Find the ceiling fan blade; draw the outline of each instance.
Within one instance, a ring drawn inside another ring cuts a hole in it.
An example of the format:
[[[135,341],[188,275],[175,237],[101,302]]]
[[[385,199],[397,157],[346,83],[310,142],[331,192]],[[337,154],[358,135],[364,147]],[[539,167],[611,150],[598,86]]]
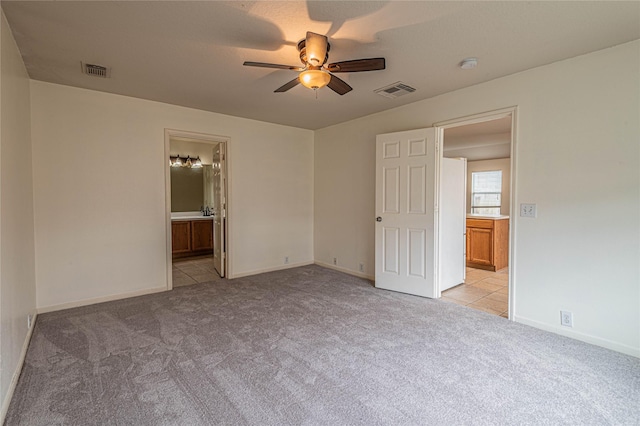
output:
[[[276,93],[285,92],[299,84],[300,82],[298,78],[295,78],[274,91],[274,93]]]
[[[257,62],[246,61],[242,64],[245,66],[262,67],[266,68],[283,69],[298,71],[305,69],[300,67],[294,66],[267,63]]]
[[[335,76],[331,75],[331,78],[328,84],[328,87],[340,95],[343,95],[347,93],[352,90],[352,87],[350,86],[345,82],[341,79]]]
[[[370,58],[368,59],[361,59],[345,61],[333,63],[327,65],[327,70],[333,73],[344,72],[356,72],[380,70],[385,70],[385,58]]]
[[[307,32],[306,37],[305,45],[306,49],[306,54],[307,62],[311,65],[315,66],[319,66],[323,65],[326,59],[328,41],[327,37],[322,35],[311,32]]]

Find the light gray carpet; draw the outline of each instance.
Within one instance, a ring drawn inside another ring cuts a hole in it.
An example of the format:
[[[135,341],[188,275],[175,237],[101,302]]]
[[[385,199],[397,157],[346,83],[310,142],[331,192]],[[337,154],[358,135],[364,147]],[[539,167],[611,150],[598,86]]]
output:
[[[515,424],[632,425],[640,423],[640,360],[632,357],[524,326],[467,307],[375,289],[369,282],[316,266],[310,266],[229,281],[223,280],[179,288],[174,291],[41,315],[38,319],[25,365],[7,416],[7,425],[272,425],[299,424],[310,425]]]

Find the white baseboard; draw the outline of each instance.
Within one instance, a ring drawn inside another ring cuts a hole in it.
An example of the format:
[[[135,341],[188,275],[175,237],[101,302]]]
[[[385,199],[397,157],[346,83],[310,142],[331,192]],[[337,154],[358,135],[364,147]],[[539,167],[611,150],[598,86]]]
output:
[[[331,269],[345,273],[355,276],[373,281],[375,280],[375,277],[356,271],[330,264],[318,261],[314,261],[315,264],[326,268]]]
[[[32,312],[33,316],[31,326],[27,332],[18,361],[2,405],[0,412],[0,424],[4,424],[6,415],[23,367],[29,345],[37,318],[37,312]]]
[[[304,266],[310,265],[314,263],[313,261],[308,261],[292,264],[286,264],[274,267],[254,270],[237,273],[233,274],[234,275],[227,278],[232,279],[238,278],[265,273],[294,268]]]
[[[140,290],[132,292],[122,293],[106,296],[70,302],[42,307],[38,307],[37,311],[39,314],[67,309],[95,304],[123,299],[157,293],[159,292],[168,291],[167,286],[153,288]]]
[[[527,318],[521,316],[515,315],[513,319],[516,322],[531,326],[540,329],[595,345],[640,358],[640,348],[636,348],[617,342],[580,332],[579,332],[567,327],[551,325]]]

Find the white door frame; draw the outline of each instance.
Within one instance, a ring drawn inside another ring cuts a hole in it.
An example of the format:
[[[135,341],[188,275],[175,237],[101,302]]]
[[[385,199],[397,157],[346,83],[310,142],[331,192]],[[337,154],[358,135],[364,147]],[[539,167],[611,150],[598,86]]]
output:
[[[515,310],[515,296],[516,288],[515,284],[516,258],[516,252],[515,245],[518,213],[516,188],[517,188],[516,158],[517,130],[517,106],[514,106],[505,108],[439,122],[434,124],[433,127],[445,129],[490,121],[511,116],[511,148],[510,165],[511,169],[510,196],[509,245],[509,289],[508,316],[511,321],[513,319]],[[441,160],[443,155],[443,138],[439,142],[439,147],[438,154]],[[439,255],[439,247],[437,239],[436,242],[436,251]],[[440,185],[439,178],[437,174],[436,188]],[[437,283],[437,294],[440,295],[439,281]],[[439,221],[437,226],[439,229]]]
[[[231,207],[232,203],[230,178],[231,160],[230,150],[231,146],[229,137],[165,128],[165,138],[163,162],[165,173],[165,207],[166,225],[165,229],[166,235],[166,264],[167,290],[173,289],[172,276],[171,206],[171,185],[169,159],[170,153],[170,141],[175,138],[188,139],[194,142],[200,143],[213,144],[221,143],[225,144],[226,160],[226,218],[224,231],[226,235],[226,245],[225,268],[227,279],[233,278],[232,263],[228,260],[232,257],[229,248],[231,246],[233,221],[231,215],[233,211]]]

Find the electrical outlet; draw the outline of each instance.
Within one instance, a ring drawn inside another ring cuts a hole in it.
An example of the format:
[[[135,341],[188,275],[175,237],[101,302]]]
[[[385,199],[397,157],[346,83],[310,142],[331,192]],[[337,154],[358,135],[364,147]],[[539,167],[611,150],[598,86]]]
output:
[[[337,259],[335,256],[333,259],[333,265],[337,265]]]
[[[289,257],[287,256],[285,256],[284,260],[284,264],[288,264],[289,262]]]
[[[536,204],[526,204],[522,203],[524,204],[520,204],[520,216],[522,217],[526,217],[535,218],[536,216]]]
[[[27,325],[28,329],[31,329],[32,326],[33,316],[32,314],[28,314],[27,319]]]
[[[573,325],[572,312],[566,311],[560,311],[561,315],[561,325],[564,326],[569,327],[573,327]]]
[[[360,272],[364,272],[364,265],[365,264],[361,263],[359,265],[359,270]]]

